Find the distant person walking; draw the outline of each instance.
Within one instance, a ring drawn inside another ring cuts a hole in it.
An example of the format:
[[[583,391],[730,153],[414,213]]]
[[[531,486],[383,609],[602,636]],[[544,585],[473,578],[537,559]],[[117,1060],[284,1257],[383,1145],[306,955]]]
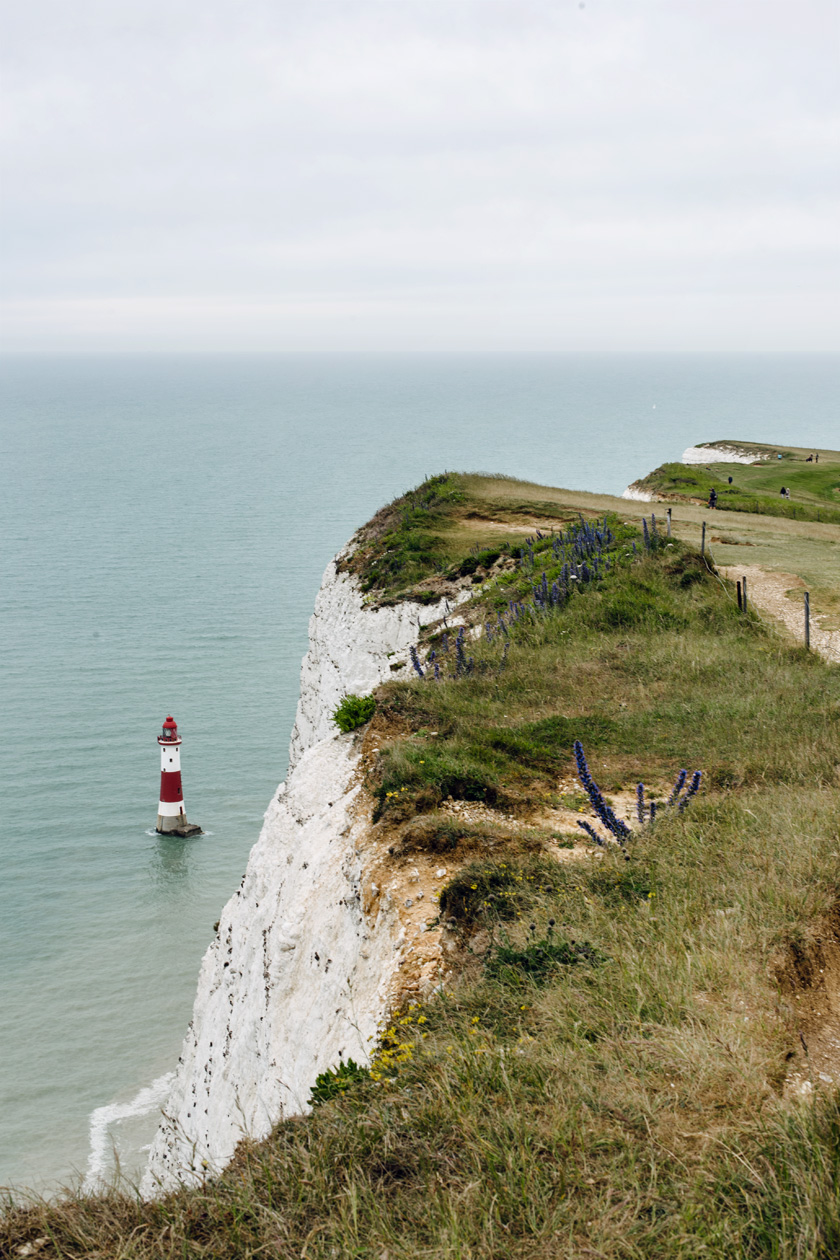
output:
[[[708,505],[707,505],[709,509],[715,509],[717,502],[717,494],[716,489],[712,488],[709,495]]]

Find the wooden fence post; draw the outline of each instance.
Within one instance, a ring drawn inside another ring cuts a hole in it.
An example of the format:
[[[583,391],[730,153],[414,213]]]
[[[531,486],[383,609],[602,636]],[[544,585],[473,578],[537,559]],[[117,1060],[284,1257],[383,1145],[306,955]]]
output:
[[[737,603],[739,612],[742,612],[742,593],[741,580],[737,580],[736,584],[737,592]]]
[[[701,546],[701,556],[705,556],[705,548],[706,528],[706,524],[705,519],[702,523]]]
[[[806,591],[804,595],[804,620],[805,642],[806,649],[810,649],[810,601],[809,592]]]
[[[670,539],[671,535],[671,517],[672,509],[669,507],[667,510],[667,535]]]

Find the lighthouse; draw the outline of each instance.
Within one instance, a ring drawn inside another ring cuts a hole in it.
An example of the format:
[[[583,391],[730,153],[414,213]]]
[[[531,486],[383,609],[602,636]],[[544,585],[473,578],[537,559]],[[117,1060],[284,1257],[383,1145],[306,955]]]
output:
[[[182,742],[174,719],[169,715],[163,724],[162,733],[157,737],[161,750],[161,787],[156,831],[160,834],[169,835],[190,836],[203,834],[200,827],[187,821],[183,798],[180,765],[180,747]]]

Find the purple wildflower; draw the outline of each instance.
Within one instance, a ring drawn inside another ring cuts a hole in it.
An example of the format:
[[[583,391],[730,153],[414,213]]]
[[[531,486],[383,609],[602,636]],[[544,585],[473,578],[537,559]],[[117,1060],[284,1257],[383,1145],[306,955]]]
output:
[[[588,833],[595,843],[603,847],[605,843],[603,839],[588,822],[578,819],[576,824]]]
[[[687,791],[685,795],[678,805],[678,812],[682,813],[690,800],[697,792],[701,783],[702,771],[696,770],[693,774]]]
[[[590,799],[593,808],[603,824],[621,843],[632,834],[624,821],[616,816],[613,810],[605,802],[599,788],[591,776],[581,742],[576,740],[573,747],[579,778]]]
[[[667,802],[667,806],[673,806],[679,797],[685,784],[687,777],[687,770],[682,768],[679,772],[673,788]]]
[[[456,651],[456,672],[459,676],[467,670],[467,663],[464,648],[464,640],[465,630],[463,626],[459,630],[455,643]]]

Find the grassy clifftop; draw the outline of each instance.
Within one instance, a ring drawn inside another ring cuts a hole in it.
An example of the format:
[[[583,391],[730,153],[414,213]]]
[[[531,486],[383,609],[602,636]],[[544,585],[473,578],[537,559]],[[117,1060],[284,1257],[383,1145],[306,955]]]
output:
[[[840,965],[840,670],[791,645],[756,616],[740,616],[731,589],[687,541],[644,538],[635,523],[592,502],[582,523],[574,495],[486,478],[448,477],[420,488],[405,514],[401,502],[371,528],[359,571],[381,595],[434,582],[468,582],[474,592],[459,648],[455,626],[433,626],[417,649],[420,674],[377,691],[382,752],[367,782],[384,826],[399,829],[396,864],[421,851],[462,855],[468,860],[440,897],[458,965],[446,991],[395,1012],[370,1072],[351,1072],[325,1083],[313,1114],[283,1123],[262,1144],[244,1144],[221,1179],[144,1204],[125,1191],[10,1209],[0,1225],[0,1254],[148,1259],[154,1257],[463,1258],[822,1258],[840,1255],[840,1119],[837,997]],[[575,778],[571,744],[582,740],[595,778],[619,812],[641,779],[661,810],[625,844],[576,849],[546,821],[561,807],[593,821]],[[703,789],[683,813],[666,806],[670,784],[680,767],[704,770]],[[459,825],[450,808],[458,800],[481,804],[483,823]]]
[[[380,510],[356,535],[353,553],[342,561],[344,569],[357,575],[364,590],[379,601],[410,597],[431,602],[461,577],[477,574],[478,582],[499,559],[518,554],[524,536],[542,523],[548,528],[575,519],[575,509],[559,500],[557,491],[505,478],[459,473],[445,473],[430,478]]]
[[[712,489],[717,493],[717,510],[776,516],[799,520],[840,523],[840,457],[836,451],[820,451],[819,462],[814,462],[813,453],[794,448],[764,448],[752,443],[748,453],[758,457],[754,464],[714,462],[708,465],[665,463],[635,484],[636,488],[648,491],[671,501],[706,502]],[[790,498],[781,495],[782,487],[790,492]],[[738,443],[720,444],[737,448]]]

